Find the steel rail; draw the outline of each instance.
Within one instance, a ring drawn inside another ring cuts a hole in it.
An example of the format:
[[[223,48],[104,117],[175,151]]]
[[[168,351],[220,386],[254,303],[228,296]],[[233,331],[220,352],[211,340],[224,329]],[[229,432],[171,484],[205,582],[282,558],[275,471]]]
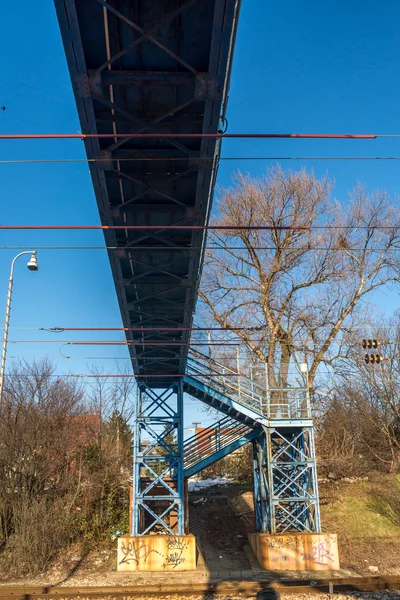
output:
[[[201,583],[176,582],[176,583],[141,584],[133,586],[91,586],[87,587],[79,586],[13,587],[0,587],[0,600],[30,600],[34,598],[74,598],[129,597],[160,597],[171,594],[181,596],[198,595],[206,593],[212,593],[217,595],[236,594],[255,594],[259,591],[269,588],[273,588],[281,594],[304,594],[337,593],[353,591],[364,592],[373,591],[396,590],[400,589],[400,576],[390,576],[386,577],[376,577],[328,578],[309,580],[294,579],[281,581],[243,580],[234,580],[212,581]]]

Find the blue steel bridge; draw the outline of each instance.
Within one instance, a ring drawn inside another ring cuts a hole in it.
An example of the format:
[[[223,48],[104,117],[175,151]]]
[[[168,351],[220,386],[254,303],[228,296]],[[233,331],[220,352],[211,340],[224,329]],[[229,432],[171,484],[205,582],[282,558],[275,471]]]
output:
[[[106,245],[119,248],[108,252],[124,327],[133,328],[126,332],[134,373],[138,376],[139,388],[134,437],[132,535],[156,532],[185,533],[185,479],[247,443],[253,442],[256,527],[259,532],[282,533],[288,531],[318,532],[320,528],[313,431],[307,385],[272,390],[266,377],[262,384],[252,373],[240,377],[237,372],[198,352],[190,351],[190,336],[199,285],[214,185],[217,174],[221,140],[214,138],[175,138],[174,134],[213,134],[224,131],[231,69],[241,0],[54,0],[83,134],[113,134],[117,137],[85,139],[86,152],[90,162],[91,175],[102,225],[136,225],[144,229],[122,229],[105,231]],[[221,412],[221,419],[206,432],[183,441],[183,396],[185,392]],[[120,138],[120,134],[168,134],[161,137]],[[192,227],[188,229],[172,229],[176,225]]]

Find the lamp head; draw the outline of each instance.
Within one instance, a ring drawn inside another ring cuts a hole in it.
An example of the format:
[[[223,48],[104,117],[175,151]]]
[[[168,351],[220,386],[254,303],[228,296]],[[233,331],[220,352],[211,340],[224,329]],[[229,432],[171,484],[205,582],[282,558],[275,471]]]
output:
[[[37,259],[37,255],[36,251],[32,252],[32,253],[28,263],[27,264],[28,269],[32,271],[37,271],[39,267],[38,266]]]

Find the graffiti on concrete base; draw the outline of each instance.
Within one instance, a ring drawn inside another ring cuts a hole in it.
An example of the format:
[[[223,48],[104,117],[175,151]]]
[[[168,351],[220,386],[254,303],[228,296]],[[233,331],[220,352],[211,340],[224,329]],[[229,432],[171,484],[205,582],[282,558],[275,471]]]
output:
[[[189,546],[189,543],[179,539],[171,537],[167,539],[167,543],[168,553],[165,557],[165,561],[162,567],[172,566],[173,569],[184,563],[186,559],[183,555]]]
[[[159,552],[153,549],[149,548],[146,544],[142,543],[136,544],[132,541],[122,541],[120,548],[123,554],[123,558],[120,560],[119,564],[134,562],[137,564],[141,561],[146,562],[148,558],[152,553],[159,554]]]
[[[302,558],[303,562],[308,561],[318,565],[327,566],[335,562],[336,558],[335,553],[331,552],[330,545],[326,545],[322,542],[313,546],[308,550],[303,553]]]
[[[155,555],[159,556],[160,564],[158,565],[164,569],[170,568],[175,569],[184,563],[186,560],[185,554],[189,547],[189,543],[175,537],[167,537],[165,541],[167,552],[164,554],[139,541],[130,539],[120,541],[120,549],[123,555],[122,559],[119,561],[119,565],[133,563],[137,565],[140,563],[146,563],[149,557]]]
[[[283,537],[281,537],[275,536],[277,537],[272,537],[267,539],[267,544],[269,548],[279,548],[292,547],[296,547],[297,543],[296,537],[287,536]]]
[[[315,536],[305,535],[287,535],[266,537],[265,542],[269,549],[271,550],[270,559],[273,563],[281,562],[287,564],[294,560],[296,556],[304,565],[304,567],[314,568],[335,568],[338,563],[337,543],[336,536],[328,534],[316,534]]]

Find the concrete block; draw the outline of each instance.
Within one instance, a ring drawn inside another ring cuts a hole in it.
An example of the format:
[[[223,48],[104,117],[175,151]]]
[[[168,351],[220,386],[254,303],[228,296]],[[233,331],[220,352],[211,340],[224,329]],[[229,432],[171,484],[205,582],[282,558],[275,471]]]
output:
[[[330,570],[340,570],[338,547],[336,534],[321,534],[291,533],[280,535],[272,535],[261,533],[253,533],[248,536],[251,547],[261,567],[268,570],[284,571],[299,570],[315,571]]]
[[[218,576],[221,580],[225,580],[229,578],[230,572],[229,570],[218,570]]]
[[[247,579],[251,579],[253,576],[253,570],[251,569],[245,569],[241,571],[242,575],[242,578]]]
[[[242,575],[242,574],[241,570],[230,570],[229,572],[229,576],[230,578],[241,579]]]
[[[180,571],[196,570],[196,544],[195,537],[190,534],[181,536],[154,535],[136,536],[122,536],[118,539],[117,570],[121,572],[128,572],[143,571],[150,572],[169,571],[173,572]]]

